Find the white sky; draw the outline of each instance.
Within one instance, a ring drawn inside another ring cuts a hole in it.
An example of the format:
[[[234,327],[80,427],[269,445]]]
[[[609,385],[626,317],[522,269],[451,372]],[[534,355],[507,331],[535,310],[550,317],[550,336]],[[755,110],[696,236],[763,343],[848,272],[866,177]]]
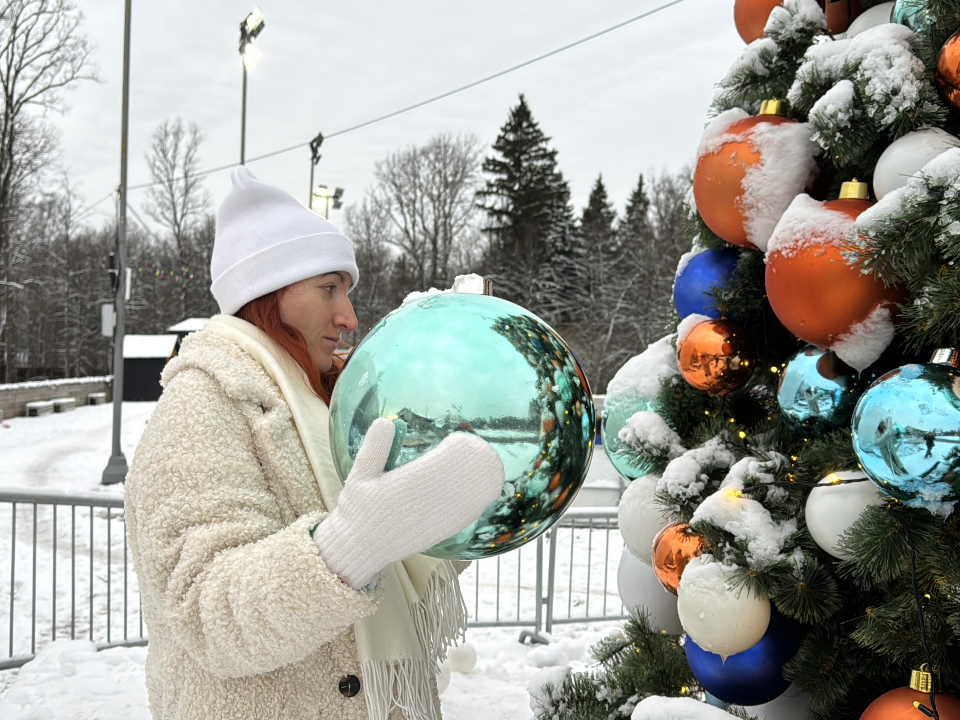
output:
[[[732,0],[686,0],[680,4],[536,64],[399,117],[327,141],[315,182],[345,187],[344,204],[356,203],[373,181],[374,163],[401,147],[423,143],[438,132],[471,132],[489,149],[521,91],[556,150],[560,168],[571,185],[575,207],[581,210],[599,173],[620,211],[641,172],[675,170],[692,161],[714,87],[744,47],[733,26]],[[452,89],[514,65],[657,7],[663,0],[575,2],[571,0],[489,0],[469,3],[446,0],[323,2],[304,0],[260,0],[267,26],[256,42],[260,55],[248,78],[247,158],[309,140],[320,130],[325,135]],[[144,156],[152,132],[162,120],[178,116],[197,123],[208,135],[200,154],[202,168],[224,165],[239,158],[241,79],[238,26],[257,0],[134,0],[131,79],[130,184],[149,181]],[[101,83],[85,83],[66,95],[67,113],[52,120],[62,131],[63,159],[86,204],[96,202],[118,184],[123,0],[74,0],[86,16],[84,27],[94,45]],[[305,203],[309,182],[309,149],[303,149],[249,165],[259,179],[281,186]],[[215,207],[229,188],[229,172],[208,175],[205,182]],[[112,212],[112,201],[100,204],[94,222],[106,221]],[[143,190],[131,192],[130,203],[139,211],[145,198]]]

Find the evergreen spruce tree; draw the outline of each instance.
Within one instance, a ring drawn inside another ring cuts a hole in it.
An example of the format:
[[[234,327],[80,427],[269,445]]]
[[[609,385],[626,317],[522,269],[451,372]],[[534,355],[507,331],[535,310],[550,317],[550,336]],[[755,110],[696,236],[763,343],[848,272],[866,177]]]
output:
[[[494,281],[497,295],[522,305],[550,322],[569,318],[569,308],[575,304],[562,294],[574,286],[569,277],[584,254],[573,220],[569,187],[557,167],[556,150],[549,147],[549,141],[533,117],[525,98],[521,95],[493,145],[494,154],[484,160],[483,170],[487,175],[485,186],[478,191],[479,207],[487,213],[487,222],[483,228],[489,239],[489,248],[484,263],[485,273]]]
[[[653,405],[659,424],[647,416],[628,442],[630,460],[657,481],[656,503],[676,522],[686,522],[705,541],[704,558],[696,566],[719,564],[731,570],[725,587],[769,600],[775,610],[795,622],[802,637],[798,652],[782,666],[782,675],[805,694],[810,720],[857,720],[874,699],[908,682],[911,672],[927,662],[939,670],[944,692],[960,695],[960,515],[949,498],[902,501],[888,496],[865,510],[841,538],[839,561],[819,547],[807,527],[804,507],[814,485],[838,472],[859,470],[850,425],[816,435],[786,424],[777,401],[778,383],[788,360],[805,345],[780,323],[765,297],[765,253],[741,247],[736,274],[724,288],[711,291],[722,314],[735,318],[756,348],[756,371],[741,389],[713,398],[687,384],[675,371],[665,373]],[[937,95],[933,82],[935,53],[960,26],[957,0],[926,0],[925,10],[933,20],[905,41],[903,31],[887,25],[854,43],[828,36],[823,14],[815,0],[786,0],[771,13],[764,38],[750,45],[719,86],[714,113],[736,108],[755,114],[762,99],[789,98],[792,118],[809,123],[822,150],[820,181],[809,193],[818,201],[837,199],[841,181],[870,179],[882,151],[901,136],[924,127],[956,128],[956,117]],[[883,197],[879,211],[862,216],[847,238],[844,261],[902,290],[894,338],[887,352],[861,374],[862,388],[883,373],[909,363],[928,363],[932,350],[960,343],[960,209],[960,150],[952,150],[931,163],[902,190]],[[542,697],[537,719],[606,720],[629,718],[648,695],[706,698],[685,658],[687,638],[662,634],[639,607],[621,637],[608,639],[593,650],[598,663],[592,671],[573,675]],[[687,236],[695,251],[726,246],[693,211]],[[644,234],[642,195],[635,194],[620,230],[623,237]],[[934,696],[922,696],[915,710],[917,720],[938,715]],[[696,511],[729,497],[728,519]],[[930,434],[925,440],[928,454],[944,438]],[[945,460],[956,474],[960,461],[954,452]],[[757,535],[757,519],[771,532]],[[773,544],[758,553],[757,539]],[[730,707],[727,712],[745,717],[744,709]]]

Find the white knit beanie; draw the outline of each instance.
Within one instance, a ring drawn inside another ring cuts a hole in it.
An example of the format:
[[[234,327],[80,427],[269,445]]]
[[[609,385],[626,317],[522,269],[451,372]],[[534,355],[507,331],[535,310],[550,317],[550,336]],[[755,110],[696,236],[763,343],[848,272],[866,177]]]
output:
[[[217,215],[215,239],[211,263],[212,292],[219,305],[222,314],[232,315],[248,302],[291,284],[321,274],[339,271],[348,273],[351,278],[351,289],[356,286],[359,276],[353,245],[333,224],[317,215],[280,189],[258,181],[243,165],[233,170],[232,177],[233,188],[221,204]]]

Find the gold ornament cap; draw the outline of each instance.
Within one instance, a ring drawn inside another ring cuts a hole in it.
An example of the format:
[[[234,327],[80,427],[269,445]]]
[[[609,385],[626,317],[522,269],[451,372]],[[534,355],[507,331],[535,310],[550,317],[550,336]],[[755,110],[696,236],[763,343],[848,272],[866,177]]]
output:
[[[839,199],[869,200],[869,188],[867,184],[854,178],[852,181],[844,182],[841,187]]]
[[[909,687],[913,690],[928,694],[931,692],[938,693],[942,692],[942,685],[939,671],[930,669],[928,665],[924,663],[919,670],[913,670],[911,676]]]
[[[787,105],[785,101],[777,99],[769,99],[762,102],[759,113],[760,116],[768,116],[772,115],[777,116],[786,116],[787,112]]]

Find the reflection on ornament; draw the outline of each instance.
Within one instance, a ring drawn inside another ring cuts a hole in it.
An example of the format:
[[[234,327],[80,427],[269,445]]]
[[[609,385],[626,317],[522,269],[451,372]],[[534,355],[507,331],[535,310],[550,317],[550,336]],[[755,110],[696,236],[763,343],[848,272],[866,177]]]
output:
[[[622,494],[618,507],[618,526],[625,545],[632,554],[647,565],[652,565],[652,548],[654,539],[669,522],[669,512],[655,501],[655,495],[659,477],[655,475],[637,479],[631,483]]]
[[[960,139],[938,128],[926,128],[906,134],[885,149],[874,170],[873,181],[874,190],[878,200],[893,190],[905,186],[911,177],[917,175],[926,164],[950,148],[960,146]]]
[[[687,335],[677,342],[677,359],[681,374],[690,385],[714,397],[725,395],[743,386],[753,372],[754,362],[753,350],[742,329],[727,319],[704,321],[694,326]]]
[[[693,532],[686,523],[673,523],[663,528],[654,538],[652,546],[652,564],[657,577],[665,589],[676,596],[684,569],[693,558],[699,556],[705,547],[704,539]]]
[[[909,686],[895,689],[883,694],[871,703],[861,716],[860,720],[892,720],[921,718],[927,715],[917,708],[917,703],[931,710],[930,692],[931,688],[935,691],[936,707],[940,720],[960,720],[960,699],[951,694],[941,692],[938,674],[927,672],[926,664],[919,670],[913,671]]]
[[[765,285],[771,308],[784,326],[797,337],[815,346],[834,348],[846,362],[860,371],[875,360],[857,365],[855,360],[837,348],[858,324],[884,326],[883,320],[876,317],[876,311],[891,307],[900,294],[898,288],[888,288],[875,275],[865,274],[844,255],[846,244],[845,235],[858,215],[871,206],[865,184],[854,181],[843,185],[840,199],[824,203],[817,202],[805,195],[798,196],[784,215],[771,240],[766,259]],[[850,338],[846,350],[865,345],[866,337]],[[887,343],[893,338],[892,323],[888,323],[890,332]],[[875,350],[878,357],[883,348],[878,342]]]
[[[939,92],[948,105],[955,111],[960,111],[960,29],[950,37],[940,50],[936,66],[935,81]]]
[[[474,524],[428,551],[436,558],[475,559],[513,550],[546,531],[573,501],[586,475],[593,450],[594,410],[590,389],[580,367],[565,343],[547,324],[519,306],[494,297],[444,292],[409,302],[380,321],[352,353],[337,382],[330,405],[330,443],[338,473],[345,479],[369,426],[378,416],[392,419],[398,427],[395,465],[401,465],[425,454],[452,432],[471,432],[483,438],[495,448],[504,464],[505,481],[501,495]]]
[[[621,476],[629,482],[645,475],[649,472],[649,468],[631,465],[624,451],[628,446],[619,439],[619,434],[626,424],[630,417],[639,412],[653,410],[653,403],[638,394],[632,394],[617,397],[611,403],[609,394],[604,405],[603,417],[601,423],[601,436],[603,449],[614,467]]]
[[[810,137],[809,128],[785,117],[786,105],[780,100],[765,101],[758,117],[743,117],[742,111],[730,111],[716,118],[705,132],[700,144],[693,180],[693,193],[698,213],[710,230],[727,242],[743,247],[764,249],[774,225],[793,197],[811,184],[817,171],[815,159],[816,147]],[[798,162],[798,156],[809,148],[808,162]],[[774,171],[777,184],[774,188],[766,180],[772,180]]]
[[[777,401],[786,423],[794,431],[809,438],[846,425],[850,418],[860,393],[860,386],[854,372],[830,351],[808,347],[796,354],[789,360],[781,375],[777,396]]]
[[[839,544],[841,536],[856,522],[867,507],[884,504],[885,498],[874,483],[869,481],[864,473],[857,471],[846,471],[832,474],[820,480],[819,487],[813,489],[807,499],[805,510],[805,517],[808,530],[818,546],[834,557],[840,559],[848,559],[840,549]],[[866,482],[850,482],[862,477]]]
[[[683,631],[677,612],[677,598],[664,589],[650,566],[643,563],[624,548],[618,568],[617,579],[618,592],[625,609],[629,612],[639,610],[647,613],[653,628],[671,634],[680,635]]]
[[[883,2],[862,12],[850,25],[844,34],[845,39],[849,39],[869,29],[892,21],[892,14],[894,6],[894,2]]]
[[[685,267],[677,273],[673,291],[673,302],[678,315],[681,319],[695,313],[707,316],[717,320],[722,316],[716,309],[714,298],[709,293],[716,290],[722,290],[731,280],[737,265],[739,253],[732,248],[714,248],[699,253],[690,258]]]
[[[929,9],[927,0],[896,0],[892,15],[892,21],[905,26],[917,33],[922,33],[929,27],[933,20]]]
[[[745,43],[749,44],[763,36],[766,24],[773,9],[781,5],[784,0],[735,0],[734,9],[734,21],[738,32]]]
[[[824,9],[828,30],[832,34],[844,33],[856,19],[860,16],[863,11],[860,0],[827,0]]]
[[[759,705],[770,702],[786,691],[791,683],[783,677],[782,668],[799,650],[801,638],[796,623],[774,610],[771,615],[768,627],[762,638],[754,645],[746,650],[723,659],[720,655],[704,650],[689,636],[684,646],[690,668],[699,683],[707,692],[727,703],[741,705]]]
[[[946,508],[940,504],[960,500],[960,371],[950,365],[933,362],[928,364],[910,364],[885,374],[866,391],[857,404],[852,420],[853,444],[863,470],[886,493],[912,506],[942,511]]]

